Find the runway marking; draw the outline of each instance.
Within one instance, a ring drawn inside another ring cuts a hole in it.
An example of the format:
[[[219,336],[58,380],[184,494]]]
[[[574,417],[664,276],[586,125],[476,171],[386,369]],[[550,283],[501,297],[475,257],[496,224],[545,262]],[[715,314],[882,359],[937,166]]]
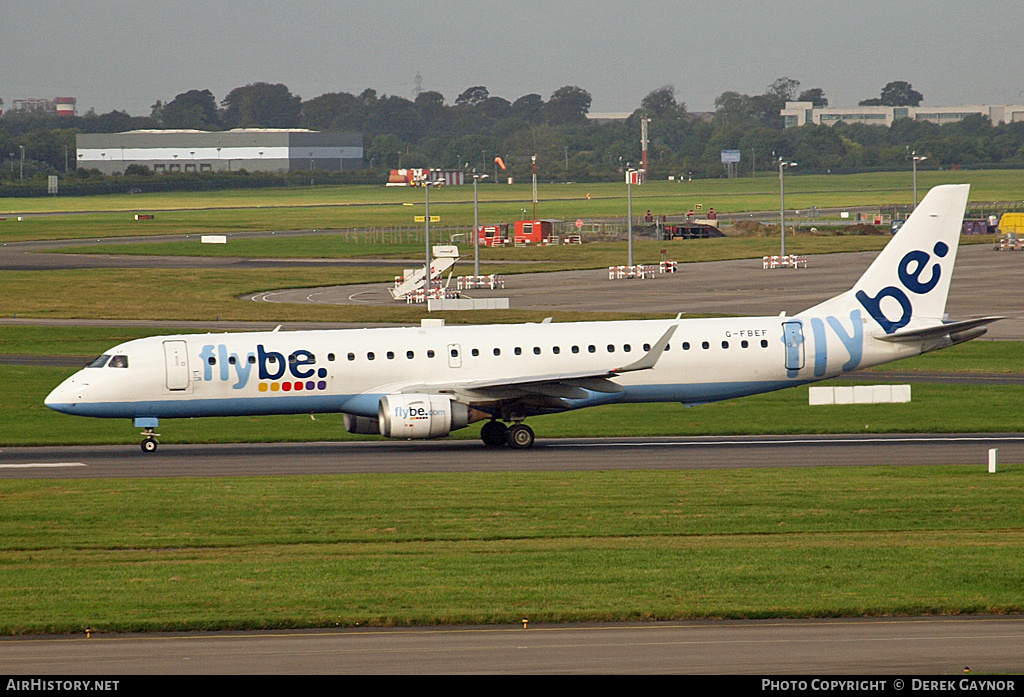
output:
[[[77,467],[86,467],[86,464],[77,462],[67,462],[63,463],[35,463],[13,464],[0,464],[0,469],[14,469],[37,468],[54,468]]]
[[[735,445],[783,445],[848,444],[859,444],[870,445],[884,443],[945,442],[993,442],[1024,441],[1024,436],[980,436],[974,437],[952,436],[948,437],[936,436],[931,437],[921,436],[911,437],[853,438],[785,439],[765,440],[761,439],[747,440],[703,440],[681,441],[575,443],[565,443],[545,442],[545,447],[558,448],[658,447],[663,446],[706,446]]]

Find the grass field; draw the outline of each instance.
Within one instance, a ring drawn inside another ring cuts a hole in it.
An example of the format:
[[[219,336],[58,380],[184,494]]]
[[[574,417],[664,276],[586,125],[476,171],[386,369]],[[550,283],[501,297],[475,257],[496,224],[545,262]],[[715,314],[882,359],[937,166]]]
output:
[[[721,617],[785,617],[1022,611],[1019,571],[1024,565],[1021,501],[1024,468],[1012,465],[991,476],[981,467],[941,466],[924,468],[826,468],[676,472],[519,473],[0,482],[0,631],[7,633],[162,630],[458,623],[517,623],[525,616],[534,622]]]
[[[415,226],[414,215],[423,215],[423,190],[366,186],[339,186],[249,190],[0,200],[0,241],[164,234],[196,234],[256,230],[330,229]],[[633,211],[638,215],[649,209],[656,215],[681,215],[698,205],[725,213],[777,210],[779,202],[778,178],[767,176],[758,178],[699,180],[689,183],[658,181],[633,188]],[[913,199],[910,172],[857,175],[788,176],[786,182],[787,208],[906,205]],[[538,217],[566,220],[625,217],[627,208],[624,184],[543,184],[538,185]],[[971,202],[1019,201],[1024,182],[1024,171],[994,171],[918,172],[918,192],[942,183],[971,183]],[[481,222],[510,222],[532,214],[532,194],[529,182],[515,185],[484,185],[479,188]],[[441,226],[471,226],[473,220],[472,187],[445,187],[431,194],[431,214],[441,216]],[[155,213],[154,220],[135,221],[136,212]],[[43,212],[56,215],[29,216],[18,222],[17,215]]]

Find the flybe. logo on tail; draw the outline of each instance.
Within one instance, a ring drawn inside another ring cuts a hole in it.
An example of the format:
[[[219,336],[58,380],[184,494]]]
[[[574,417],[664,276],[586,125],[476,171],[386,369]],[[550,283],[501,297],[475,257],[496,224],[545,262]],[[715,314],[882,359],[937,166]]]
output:
[[[888,335],[909,324],[913,314],[913,308],[911,300],[904,289],[918,295],[925,295],[936,287],[941,277],[942,270],[940,264],[936,263],[929,268],[930,275],[927,280],[920,279],[932,257],[926,251],[912,250],[902,257],[897,267],[898,278],[903,288],[890,285],[883,288],[873,298],[862,291],[857,291],[856,298]],[[891,298],[900,306],[901,316],[895,320],[889,318],[882,309],[881,305],[884,298]],[[945,257],[950,250],[946,243],[939,241],[934,245],[933,252],[939,258]]]

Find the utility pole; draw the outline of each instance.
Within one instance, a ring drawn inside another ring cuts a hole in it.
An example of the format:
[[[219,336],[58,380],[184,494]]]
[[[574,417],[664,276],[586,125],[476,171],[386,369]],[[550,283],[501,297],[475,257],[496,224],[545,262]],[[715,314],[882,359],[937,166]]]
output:
[[[537,155],[532,155],[532,183],[533,205],[533,219],[535,222],[538,218],[538,214],[537,210],[538,206],[537,181],[536,165]]]

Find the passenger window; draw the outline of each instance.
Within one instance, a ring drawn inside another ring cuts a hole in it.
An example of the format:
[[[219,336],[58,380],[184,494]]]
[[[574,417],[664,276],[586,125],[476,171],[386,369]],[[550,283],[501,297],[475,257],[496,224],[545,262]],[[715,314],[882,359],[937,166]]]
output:
[[[627,353],[631,351],[631,347],[629,344],[625,344],[623,347],[624,352],[628,352]]]
[[[389,360],[393,360],[395,356],[394,352],[392,351],[388,351],[386,355]]]
[[[515,355],[521,355],[522,351],[523,350],[519,347],[516,347],[514,350]]]
[[[255,356],[251,354],[249,354],[247,359],[249,364],[255,364],[256,360]]]
[[[703,342],[702,343],[702,348],[706,350],[707,349],[709,349],[709,342],[705,341]]]
[[[372,352],[368,352],[367,355],[367,359],[371,361],[373,361],[375,358],[375,354]]]
[[[474,347],[471,351],[471,355],[475,357],[479,356],[479,349],[475,348]]]
[[[768,346],[768,341],[766,340],[761,340],[761,347],[763,348],[767,348]]]
[[[683,350],[686,351],[690,349],[690,345],[689,342],[683,342],[682,347]]]
[[[610,353],[614,353],[615,350],[614,345],[609,344],[608,346],[607,344],[607,351]]]
[[[494,348],[493,351],[493,355],[496,356],[500,356],[501,352],[500,348]]]
[[[216,358],[213,356],[209,356],[208,361],[209,365],[216,365]],[[115,367],[112,360],[110,367]],[[273,362],[273,360],[269,360],[268,362]]]
[[[333,362],[335,359],[335,355],[334,353],[330,353],[327,355],[327,359],[329,362]]]
[[[350,361],[354,361],[355,359],[355,354],[350,352],[347,355],[347,359]]]
[[[579,348],[577,345],[573,345],[571,348],[572,353],[574,354],[578,354],[579,352]]]
[[[435,357],[435,353],[434,350],[431,349],[427,351],[427,357],[429,358],[433,358]]]
[[[236,356],[233,355],[229,357],[228,361],[230,365],[235,365],[237,361],[236,360]]]
[[[741,347],[745,349],[748,348],[749,344],[747,340],[742,340],[741,343]]]
[[[124,355],[114,355],[111,359],[107,367],[116,368],[128,368],[128,357]]]
[[[536,355],[540,355],[541,353],[541,349],[538,347],[534,347],[533,349],[533,353]]]
[[[411,350],[410,350],[406,352],[407,359],[411,359],[410,360],[414,358],[414,352]]]
[[[554,346],[552,349],[552,353],[554,354],[558,354],[560,353],[560,349],[558,346]]]
[[[588,348],[588,352],[591,353],[595,353],[596,351],[596,347],[593,345],[589,345]]]
[[[643,346],[643,350],[646,352],[650,351],[651,347],[650,344],[645,343]]]
[[[728,349],[729,347],[729,343],[726,341],[722,341],[722,345],[721,343],[723,349]]]

